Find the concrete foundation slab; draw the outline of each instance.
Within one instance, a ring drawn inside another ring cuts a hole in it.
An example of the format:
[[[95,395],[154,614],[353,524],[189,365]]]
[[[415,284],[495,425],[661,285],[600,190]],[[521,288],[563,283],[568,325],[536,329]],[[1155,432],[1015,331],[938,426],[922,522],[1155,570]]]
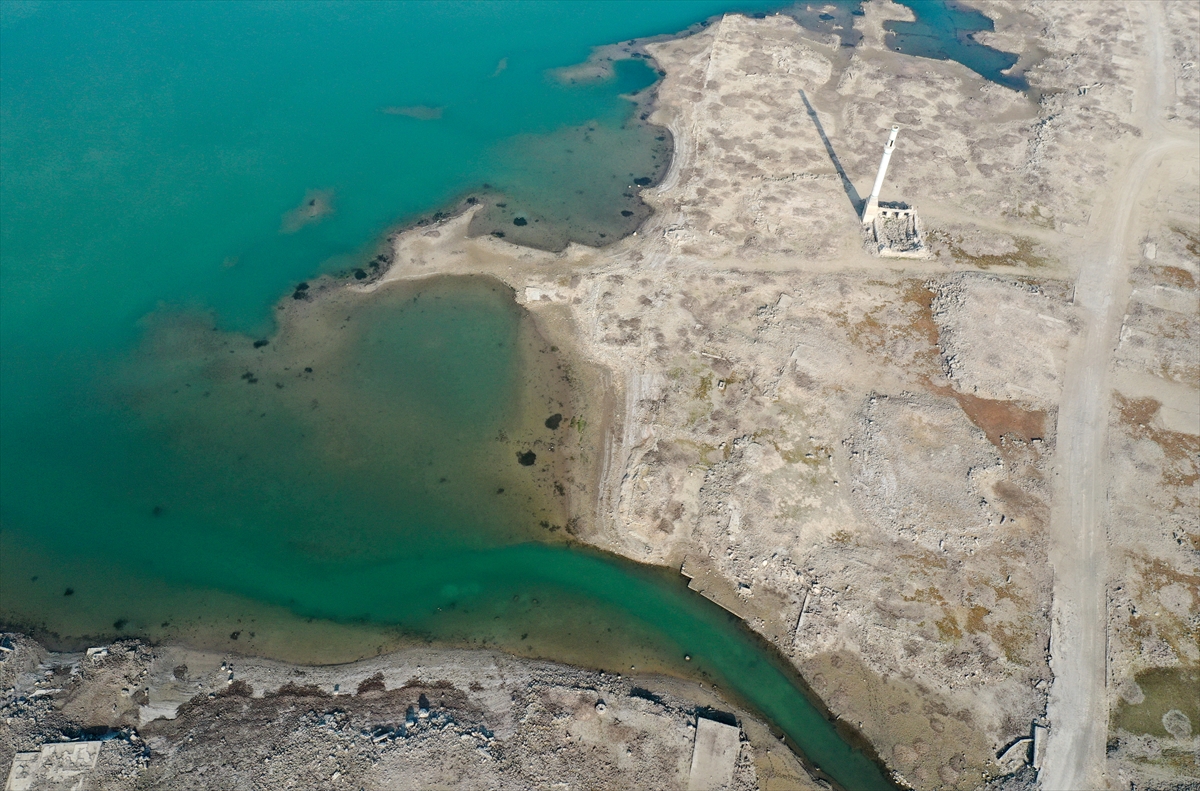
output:
[[[740,747],[740,728],[701,717],[697,721],[696,736],[687,791],[715,791],[730,788]]]
[[[43,744],[39,752],[22,752],[15,755],[5,786],[5,791],[28,791],[34,787],[56,791],[78,791],[83,788],[89,772],[95,767],[102,743],[98,741]]]

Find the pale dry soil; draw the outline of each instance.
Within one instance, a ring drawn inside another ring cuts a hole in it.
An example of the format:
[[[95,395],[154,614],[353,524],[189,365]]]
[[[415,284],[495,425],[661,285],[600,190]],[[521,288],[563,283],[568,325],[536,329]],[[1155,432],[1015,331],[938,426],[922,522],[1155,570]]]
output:
[[[956,63],[908,58],[883,46],[883,20],[909,18],[906,8],[876,0],[855,21],[864,38],[854,49],[806,32],[786,16],[725,16],[691,36],[642,45],[665,72],[652,120],[672,130],[676,156],[663,183],[641,194],[656,212],[634,236],[600,250],[573,245],[554,255],[467,234],[471,213],[393,236],[390,270],[368,284],[315,283],[314,302],[438,274],[488,274],[509,284],[568,362],[574,388],[575,439],[559,448],[573,469],[569,491],[577,538],[637,560],[682,568],[698,590],[737,613],[789,657],[830,709],[873,742],[899,783],[916,788],[1167,788],[1196,781],[1200,743],[1198,625],[1200,574],[1200,327],[1197,320],[1200,237],[1196,136],[1200,130],[1196,4],[1099,2],[974,2],[997,23],[980,41],[1024,55],[1029,97],[991,84]],[[916,206],[927,232],[928,258],[884,261],[868,254],[856,214],[892,123],[902,128],[882,197]],[[1049,727],[1038,755],[1010,747],[1036,725]],[[289,321],[302,322],[308,303],[295,303]]]
[[[593,417],[576,448],[573,499],[584,540],[639,560],[681,567],[703,592],[743,617],[788,655],[835,713],[863,731],[902,782],[920,788],[970,788],[1020,768],[1021,750],[998,757],[1036,724],[1050,727],[1038,761],[1045,788],[1129,787],[1196,775],[1194,727],[1132,735],[1117,686],[1151,668],[1183,673],[1161,689],[1195,693],[1196,587],[1197,288],[1196,199],[1196,9],[1188,3],[981,3],[997,25],[985,42],[1025,54],[1034,99],[988,83],[959,65],[909,58],[883,48],[883,20],[909,14],[891,3],[868,3],[853,50],[807,33],[787,17],[727,16],[693,36],[645,46],[666,73],[653,118],[673,132],[677,155],[663,184],[642,194],[656,212],[636,236],[599,251],[575,247],[553,256],[464,236],[462,219],[396,237],[393,266],[379,283],[443,272],[487,272],[514,286],[552,341],[569,353],[581,382],[579,412]],[[902,127],[882,198],[915,205],[927,231],[929,258],[886,262],[866,253],[855,214],[892,123]],[[1140,595],[1134,624],[1108,601]]]
[[[135,641],[120,642],[95,655],[50,653],[28,638],[4,634],[6,650],[0,658],[0,686],[5,692],[0,712],[0,765],[6,778],[14,753],[69,739],[104,737],[95,768],[83,775],[35,785],[33,791],[66,790],[82,779],[84,789],[247,790],[310,789],[388,790],[581,788],[621,790],[633,788],[688,789],[698,717],[712,718],[714,711],[740,722],[731,788],[818,791],[793,754],[760,724],[696,684],[663,677],[623,677],[481,651],[410,649],[346,665],[307,667],[175,647],[153,649]]]

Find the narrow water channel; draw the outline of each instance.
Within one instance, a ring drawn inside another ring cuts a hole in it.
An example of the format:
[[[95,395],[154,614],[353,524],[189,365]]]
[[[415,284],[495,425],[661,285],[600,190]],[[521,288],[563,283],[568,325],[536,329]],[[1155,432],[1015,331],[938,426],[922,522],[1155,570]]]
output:
[[[441,280],[391,289],[351,306],[310,300],[298,283],[362,264],[366,247],[393,225],[476,189],[512,197],[489,208],[489,232],[519,227],[551,249],[573,239],[600,245],[635,228],[641,204],[618,186],[653,177],[664,165],[668,140],[639,122],[621,93],[644,89],[655,76],[645,65],[622,64],[611,81],[572,87],[550,77],[552,70],[581,61],[593,46],[676,30],[728,9],[767,13],[779,2],[698,0],[672,3],[513,3],[226,4],[112,3],[5,4],[0,28],[2,213],[0,228],[0,620],[63,647],[129,635],[310,662],[342,661],[423,640],[488,647],[602,668],[672,673],[712,684],[764,715],[831,777],[853,790],[888,786],[876,765],[839,736],[783,659],[669,571],[644,568],[575,546],[568,539],[566,434],[579,424],[559,362],[503,287],[484,279]],[[857,2],[841,2],[831,15],[812,3],[792,10],[798,19],[853,44]],[[932,27],[913,34],[961,44],[961,13],[926,16]],[[965,59],[971,44],[928,53]]]

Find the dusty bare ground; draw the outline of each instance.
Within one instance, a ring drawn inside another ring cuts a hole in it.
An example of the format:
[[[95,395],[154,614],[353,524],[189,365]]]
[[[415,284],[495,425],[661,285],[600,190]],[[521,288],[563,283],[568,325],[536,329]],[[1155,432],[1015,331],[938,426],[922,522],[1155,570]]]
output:
[[[981,41],[1025,54],[1035,100],[985,81],[959,64],[911,58],[885,49],[882,21],[910,13],[888,2],[866,3],[856,49],[807,33],[786,16],[727,16],[692,36],[645,46],[665,72],[654,120],[672,129],[677,153],[663,184],[642,194],[656,211],[636,235],[599,251],[574,245],[557,255],[467,235],[470,214],[396,236],[387,274],[358,291],[434,274],[485,273],[509,283],[568,361],[576,388],[576,441],[562,448],[575,470],[570,493],[578,538],[638,560],[682,567],[699,590],[742,616],[790,657],[835,714],[859,726],[905,785],[969,789],[1021,768],[1020,750],[997,757],[1036,723],[1051,726],[1049,763],[1060,776],[1096,786],[1165,785],[1196,774],[1197,713],[1174,700],[1197,700],[1197,565],[1197,280],[1200,276],[1195,151],[1175,144],[1197,130],[1196,7],[1187,1],[1159,4],[1160,21],[1133,2],[998,2],[980,3],[997,27]],[[865,252],[855,206],[871,183],[888,126],[903,127],[882,198],[914,204],[928,231],[929,258],[883,262]],[[1071,623],[1082,602],[1089,639],[1107,637],[1099,655],[1077,656],[1058,630],[1056,671],[1050,668],[1051,624]],[[1090,566],[1070,552],[1085,537],[1104,563]],[[1071,743],[1111,747],[1077,761]],[[1088,522],[1074,519],[1076,503],[1104,509]],[[1052,679],[1059,707],[1045,720]]]
[[[624,678],[479,651],[410,650],[348,665],[312,668],[175,648],[153,649],[132,641],[107,646],[105,655],[51,654],[26,638],[7,634],[0,664],[0,686],[5,690],[0,725],[0,762],[6,777],[14,753],[65,739],[105,738],[97,764],[85,777],[86,789],[338,789],[529,788],[687,789],[697,720],[715,710],[741,719],[742,735],[730,788],[817,791],[792,754],[761,725],[693,684],[659,677]],[[78,778],[38,788],[69,788]]]
[[[1086,329],[1068,366],[1059,418],[1059,488],[1051,532],[1056,575],[1052,654],[1053,683],[1048,712],[1051,724],[1042,781],[1045,788],[1169,786],[1200,774],[1190,723],[1198,716],[1191,702],[1200,699],[1195,625],[1171,620],[1185,606],[1195,612],[1196,552],[1179,551],[1187,533],[1180,525],[1197,525],[1197,501],[1187,476],[1196,467],[1200,424],[1196,355],[1200,339],[1194,278],[1198,251],[1162,238],[1167,224],[1186,240],[1195,223],[1198,183],[1194,125],[1178,118],[1181,64],[1172,62],[1182,38],[1170,21],[1195,31],[1195,9],[1151,3],[1129,20],[1142,65],[1131,77],[1131,109],[1142,133],[1110,180],[1106,200],[1098,201],[1095,224],[1104,247],[1080,250],[1075,295]],[[1176,496],[1156,497],[1160,484],[1147,474],[1146,449],[1129,442],[1128,423],[1141,439],[1157,413],[1159,427],[1172,430],[1151,440],[1171,448],[1165,484]],[[1162,651],[1162,636],[1177,635],[1183,627],[1185,647]],[[1167,267],[1148,268],[1162,242],[1168,251]],[[1162,587],[1173,608],[1162,609],[1151,592]],[[1140,618],[1131,598],[1156,608]],[[1172,575],[1182,575],[1184,589],[1171,589]],[[1181,209],[1189,219],[1182,228],[1174,217]]]
[[[578,475],[575,497],[585,540],[643,561],[683,566],[696,587],[744,617],[789,654],[837,714],[861,726],[903,781],[918,787],[968,788],[1013,768],[996,757],[1046,715],[1052,593],[1056,571],[1048,552],[1075,539],[1073,521],[1053,531],[1058,414],[1069,362],[1082,354],[1097,312],[1075,300],[1076,276],[1104,251],[1121,189],[1171,182],[1194,192],[1197,177],[1177,165],[1188,153],[1172,147],[1152,172],[1129,181],[1129,166],[1164,124],[1175,137],[1195,129],[1194,43],[1184,32],[1195,11],[1181,2],[1163,6],[1161,59],[1170,75],[1156,105],[1138,97],[1158,73],[1145,42],[1149,18],[1134,3],[986,3],[998,30],[982,37],[996,46],[1035,54],[1027,74],[1039,102],[986,82],[957,64],[909,58],[883,49],[882,21],[909,13],[889,3],[867,4],[861,46],[849,51],[805,32],[784,15],[757,20],[731,14],[693,37],[647,46],[666,73],[654,119],[674,132],[677,156],[662,186],[643,195],[657,211],[637,236],[598,252],[574,247],[555,257],[461,236],[462,221],[396,240],[396,264],[384,280],[448,271],[486,271],[510,282],[592,387],[581,395],[580,412],[608,416],[580,441],[575,461],[594,464],[594,476]],[[1133,236],[1153,235],[1165,260],[1134,272],[1144,296],[1131,303],[1120,349],[1098,361],[1102,369],[1152,366],[1179,410],[1195,382],[1194,252],[1186,258],[1187,234],[1164,230],[1195,215],[1178,197],[1137,215]],[[916,205],[928,229],[932,256],[925,260],[880,262],[864,253],[855,213],[891,123],[903,126],[883,197]],[[1151,521],[1183,524],[1194,512],[1187,498],[1151,505]],[[1175,466],[1193,464],[1195,428],[1176,415]],[[1196,547],[1185,541],[1163,566],[1185,576]],[[1155,484],[1123,476],[1119,483],[1144,495]],[[1103,667],[1083,664],[1084,683],[1103,682]],[[1178,652],[1146,666],[1195,662]],[[1099,783],[1120,782],[1101,765]],[[1172,587],[1176,610],[1190,604]]]
[[[1200,164],[1196,160],[1193,136],[1189,157],[1163,162],[1161,177],[1151,182],[1140,196],[1144,202],[1137,222],[1144,235],[1129,257],[1126,306],[1115,322],[1119,327],[1107,424],[1107,498],[1102,515],[1108,538],[1107,610],[1109,614],[1107,704],[1113,718],[1108,743],[1109,782],[1121,788],[1167,785],[1181,774],[1200,779],[1200,585],[1200,288]]]

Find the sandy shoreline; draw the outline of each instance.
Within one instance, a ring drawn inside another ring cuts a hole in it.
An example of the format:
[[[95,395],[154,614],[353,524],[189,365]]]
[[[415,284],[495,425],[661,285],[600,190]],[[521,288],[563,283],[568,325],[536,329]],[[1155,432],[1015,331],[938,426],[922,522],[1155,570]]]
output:
[[[991,45],[1039,54],[1027,71],[1037,102],[987,82],[957,64],[906,58],[884,49],[882,20],[910,15],[895,5],[871,3],[858,24],[864,41],[849,54],[779,16],[756,20],[731,15],[692,36],[651,44],[646,50],[665,72],[650,121],[670,128],[676,150],[662,183],[642,194],[655,211],[636,234],[600,250],[575,246],[552,254],[467,235],[463,218],[395,238],[393,266],[370,288],[434,273],[486,273],[512,286],[547,338],[591,374],[580,409],[603,411],[607,423],[588,442],[601,450],[593,475],[596,518],[583,540],[640,561],[689,569],[707,595],[733,610],[791,658],[835,712],[862,727],[887,760],[914,787],[969,787],[1022,765],[1007,748],[1046,723],[1047,690],[1054,676],[1046,656],[1055,575],[1064,571],[1050,559],[1049,519],[1056,502],[1056,419],[1063,383],[1089,317],[1072,298],[1081,263],[1096,250],[1091,224],[1105,177],[1142,144],[1136,128],[1152,122],[1126,99],[1148,68],[1128,34],[1105,39],[1087,63],[1065,59],[1094,35],[1050,6],[993,3]],[[804,90],[851,180],[862,189],[874,171],[882,128],[903,125],[887,191],[916,205],[928,228],[928,258],[882,262],[865,251],[855,216],[798,92]],[[1101,69],[1108,52],[1122,52],[1108,93],[1056,90]],[[1171,223],[1161,206],[1141,220],[1160,245]],[[1138,379],[1160,399],[1178,405],[1175,383]],[[1194,100],[1186,86],[1171,114],[1182,125]],[[880,710],[868,701],[882,693],[913,708]],[[1194,272],[1197,264],[1180,251],[1169,266]],[[901,494],[883,495],[876,481],[897,479]],[[988,313],[1003,315],[1004,330],[989,330]],[[1152,553],[1174,552],[1145,533]],[[937,440],[951,435],[958,445],[947,455]]]
[[[1186,40],[1146,51],[1145,18],[1099,31],[1106,4],[989,4],[993,46],[1045,54],[1026,71],[1040,103],[986,82],[956,63],[911,59],[884,48],[882,21],[909,15],[893,3],[867,3],[853,52],[782,17],[727,16],[687,36],[662,38],[644,48],[664,72],[649,121],[670,129],[675,153],[661,183],[641,193],[654,212],[633,235],[600,249],[574,244],[552,253],[469,232],[478,206],[391,234],[378,278],[313,281],[314,300],[341,300],[436,276],[488,276],[510,287],[569,371],[574,415],[588,416],[565,450],[574,473],[568,501],[578,540],[637,561],[690,572],[694,587],[741,618],[788,659],[834,715],[861,731],[900,781],[915,788],[1029,787],[1043,759],[1061,777],[1125,788],[1186,778],[1198,731],[1159,732],[1154,718],[1179,704],[1169,683],[1149,690],[1150,673],[1197,667],[1186,585],[1195,579],[1195,446],[1200,416],[1186,410],[1200,383],[1184,352],[1200,335],[1192,315],[1200,269],[1195,253],[1196,157],[1163,142],[1194,136],[1199,110]],[[913,204],[926,222],[929,257],[883,261],[866,251],[862,229],[805,104],[809,104],[859,193],[871,180],[887,126],[904,126],[886,192]],[[1079,531],[1065,502],[1112,491],[1087,529],[1107,529],[1109,576],[1089,580],[1112,604],[1078,629],[1111,636],[1099,663],[1049,662],[1073,651],[1058,640],[1078,572],[1068,558]],[[1086,294],[1108,235],[1099,227],[1127,188],[1143,198],[1120,239],[1140,246],[1116,257],[1118,297],[1104,325]],[[1096,412],[1104,425],[1094,446],[1079,450],[1076,410],[1060,408],[1088,366],[1113,371]],[[1136,183],[1123,174],[1150,141],[1171,165]],[[1115,351],[1087,352],[1089,332],[1109,325],[1120,332]],[[1154,708],[1148,732],[1105,726],[1114,711],[1128,724],[1142,705]],[[1118,746],[1072,766],[1071,739]],[[1062,482],[1065,468],[1088,464],[1104,472],[1099,484]],[[1195,11],[1180,2],[1163,7],[1178,31],[1195,22]],[[1034,756],[1023,741],[1048,726],[1050,755]],[[1169,84],[1157,105],[1137,99],[1143,82]],[[455,662],[521,663],[510,658],[476,655]]]

